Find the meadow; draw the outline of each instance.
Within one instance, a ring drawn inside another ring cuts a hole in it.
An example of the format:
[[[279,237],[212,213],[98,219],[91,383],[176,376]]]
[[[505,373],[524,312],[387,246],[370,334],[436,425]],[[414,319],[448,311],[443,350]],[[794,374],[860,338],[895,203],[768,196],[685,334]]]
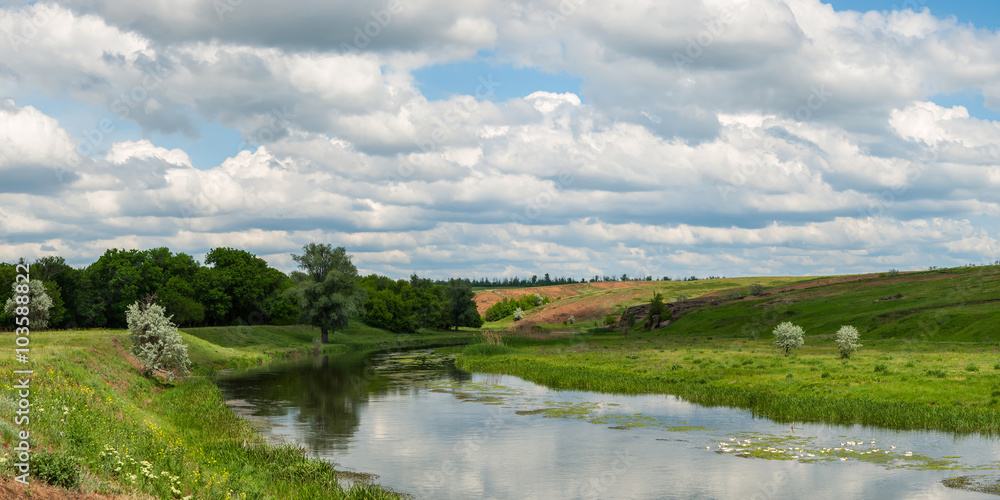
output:
[[[499,348],[469,347],[457,361],[462,369],[510,374],[553,387],[624,393],[669,393],[700,404],[740,407],[779,421],[806,421],[870,425],[900,429],[931,429],[992,434],[1000,432],[1000,338],[995,327],[1000,316],[1000,267],[986,266],[878,276],[838,284],[819,279],[817,286],[766,291],[758,297],[736,288],[719,295],[732,297],[718,305],[700,308],[662,329],[644,332],[639,325],[628,331],[595,328],[596,324],[540,325],[532,336],[508,331]],[[772,344],[771,330],[785,320],[805,328],[805,344],[787,357]],[[841,358],[833,335],[841,325],[853,325],[862,331],[862,348],[849,359]],[[574,333],[547,340],[544,332],[568,331]]]
[[[195,375],[171,383],[141,376],[114,345],[115,340],[127,344],[128,332],[107,330],[32,332],[32,365],[17,364],[8,356],[0,360],[3,388],[0,397],[0,433],[5,441],[0,460],[4,498],[27,498],[23,489],[13,484],[17,428],[12,424],[17,404],[13,369],[32,369],[30,422],[25,427],[31,432],[32,464],[31,490],[35,498],[66,498],[71,490],[105,495],[109,498],[217,499],[318,498],[383,499],[399,496],[365,480],[342,487],[342,474],[327,462],[308,458],[301,448],[264,442],[245,420],[239,418],[227,407],[218,388],[207,375],[221,369],[243,367],[312,354],[318,330],[305,326],[245,326],[185,330],[182,334],[194,366]],[[322,351],[368,350],[380,346],[401,346],[416,343],[410,338],[356,324],[338,335]],[[443,344],[465,341],[468,333],[443,332],[420,335],[420,342]]]

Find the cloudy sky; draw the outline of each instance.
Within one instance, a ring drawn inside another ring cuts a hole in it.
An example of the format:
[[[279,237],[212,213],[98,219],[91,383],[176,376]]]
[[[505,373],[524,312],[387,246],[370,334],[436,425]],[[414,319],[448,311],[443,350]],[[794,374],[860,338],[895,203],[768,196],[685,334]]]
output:
[[[376,0],[364,2],[313,0],[75,0],[36,2],[0,1],[0,261],[60,254],[75,266],[90,263],[108,248],[169,247],[201,258],[211,247],[228,246],[250,250],[286,272],[295,266],[289,255],[311,241],[346,247],[363,273],[435,276],[622,275],[684,276],[821,275],[986,263],[1000,258],[1000,10],[991,2],[840,0],[659,0],[615,2],[588,0]]]

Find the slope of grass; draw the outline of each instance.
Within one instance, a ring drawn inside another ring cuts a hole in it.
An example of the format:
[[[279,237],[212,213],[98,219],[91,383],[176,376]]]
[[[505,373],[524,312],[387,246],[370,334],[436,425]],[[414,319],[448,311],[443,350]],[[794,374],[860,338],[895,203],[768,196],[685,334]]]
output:
[[[477,357],[472,350],[457,360],[464,369],[512,374],[555,387],[631,393],[671,393],[699,403],[741,407],[778,420],[856,423],[906,429],[934,429],[964,432],[1000,433],[1000,337],[995,326],[1000,318],[1000,268],[995,266],[952,269],[815,286],[734,300],[693,311],[664,329],[643,333],[637,326],[624,338],[620,331],[593,330],[573,336],[572,343],[516,337],[508,340],[512,353]],[[792,321],[806,330],[806,345],[787,358],[771,345],[773,328],[782,321]],[[840,360],[834,337],[836,329],[848,323],[861,329],[863,348],[849,360]]]
[[[40,461],[59,464],[47,482],[61,482],[76,491],[127,495],[131,498],[267,499],[396,498],[394,494],[374,485],[357,484],[348,489],[340,487],[337,473],[328,463],[306,457],[302,449],[265,443],[246,421],[235,416],[226,405],[218,388],[207,378],[198,375],[167,384],[141,376],[112,343],[116,340],[128,345],[127,332],[104,330],[31,332],[31,363],[21,365],[6,355],[0,359],[0,433],[4,441],[0,456],[0,474],[9,479],[15,475],[15,439],[22,428],[13,424],[17,406],[14,369],[32,369],[30,431],[33,456]],[[311,351],[319,331],[307,326],[249,326],[239,327],[185,329],[183,336],[196,373],[210,373],[216,369],[270,361]],[[356,324],[337,334],[326,350],[337,351],[422,344],[446,345],[468,342],[470,332],[439,332],[402,336]]]

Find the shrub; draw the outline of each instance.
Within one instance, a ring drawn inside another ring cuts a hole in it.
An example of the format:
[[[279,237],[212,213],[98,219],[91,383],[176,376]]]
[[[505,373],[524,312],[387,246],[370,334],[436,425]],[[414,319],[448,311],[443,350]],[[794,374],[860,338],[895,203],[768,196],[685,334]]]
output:
[[[786,356],[789,354],[791,349],[803,345],[804,341],[803,336],[804,332],[802,328],[790,322],[783,322],[776,327],[773,332],[775,339],[774,344],[780,348],[784,349]]]
[[[862,346],[859,342],[859,331],[854,327],[850,325],[843,325],[836,333],[836,339],[840,352],[842,358],[849,358],[853,352]]]
[[[49,484],[74,489],[79,486],[81,479],[81,466],[79,460],[64,451],[37,451],[31,458],[32,472],[40,479]]]
[[[758,296],[762,295],[765,287],[761,283],[755,282],[749,285],[748,290],[749,295]]]
[[[606,315],[603,321],[603,325],[607,326],[614,325],[617,323],[617,318],[613,315]]]
[[[890,277],[894,277],[899,275],[899,271],[896,269],[890,269],[886,274],[886,276]]]
[[[136,302],[127,308],[126,318],[132,344],[131,351],[143,365],[144,376],[156,370],[166,370],[169,378],[173,377],[174,372],[186,373],[191,369],[187,353],[187,349],[176,327],[165,314],[164,308],[154,302],[155,296],[148,296],[144,303]]]
[[[14,317],[17,307],[28,306],[28,319],[30,327],[34,330],[45,329],[48,325],[50,310],[53,306],[53,301],[48,294],[42,281],[35,279],[27,283],[21,282],[13,283],[11,289],[12,295],[7,300],[4,306],[4,312]],[[18,297],[22,298],[26,297],[28,301],[27,305],[18,301]]]
[[[574,324],[575,322],[576,321],[574,316],[572,315],[570,315],[567,321],[568,321],[569,324]]]
[[[542,305],[543,303],[543,297],[539,294],[535,293],[534,296],[535,306],[537,307]]]
[[[682,293],[677,296],[676,301],[679,301],[677,302],[688,300],[688,295],[684,293]]]
[[[519,307],[517,307],[514,312],[513,315],[514,321],[518,321],[524,318],[524,310]]]

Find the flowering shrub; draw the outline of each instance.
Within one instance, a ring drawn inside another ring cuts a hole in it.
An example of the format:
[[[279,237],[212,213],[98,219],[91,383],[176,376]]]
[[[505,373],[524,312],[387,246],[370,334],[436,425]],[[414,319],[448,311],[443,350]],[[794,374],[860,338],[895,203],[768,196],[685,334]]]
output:
[[[791,349],[802,345],[805,342],[803,336],[804,332],[802,328],[790,322],[783,322],[776,327],[773,332],[775,340],[774,344],[780,348],[784,349],[786,355],[788,355]]]
[[[842,358],[849,358],[852,353],[860,347],[863,346],[859,343],[859,332],[854,326],[846,325],[840,328],[836,333],[836,338],[841,355]]]
[[[191,369],[186,348],[176,327],[165,314],[165,310],[150,297],[144,303],[136,302],[127,308],[126,317],[132,343],[131,351],[143,365],[145,374],[158,370],[165,370],[171,378],[174,372],[186,373]]]

